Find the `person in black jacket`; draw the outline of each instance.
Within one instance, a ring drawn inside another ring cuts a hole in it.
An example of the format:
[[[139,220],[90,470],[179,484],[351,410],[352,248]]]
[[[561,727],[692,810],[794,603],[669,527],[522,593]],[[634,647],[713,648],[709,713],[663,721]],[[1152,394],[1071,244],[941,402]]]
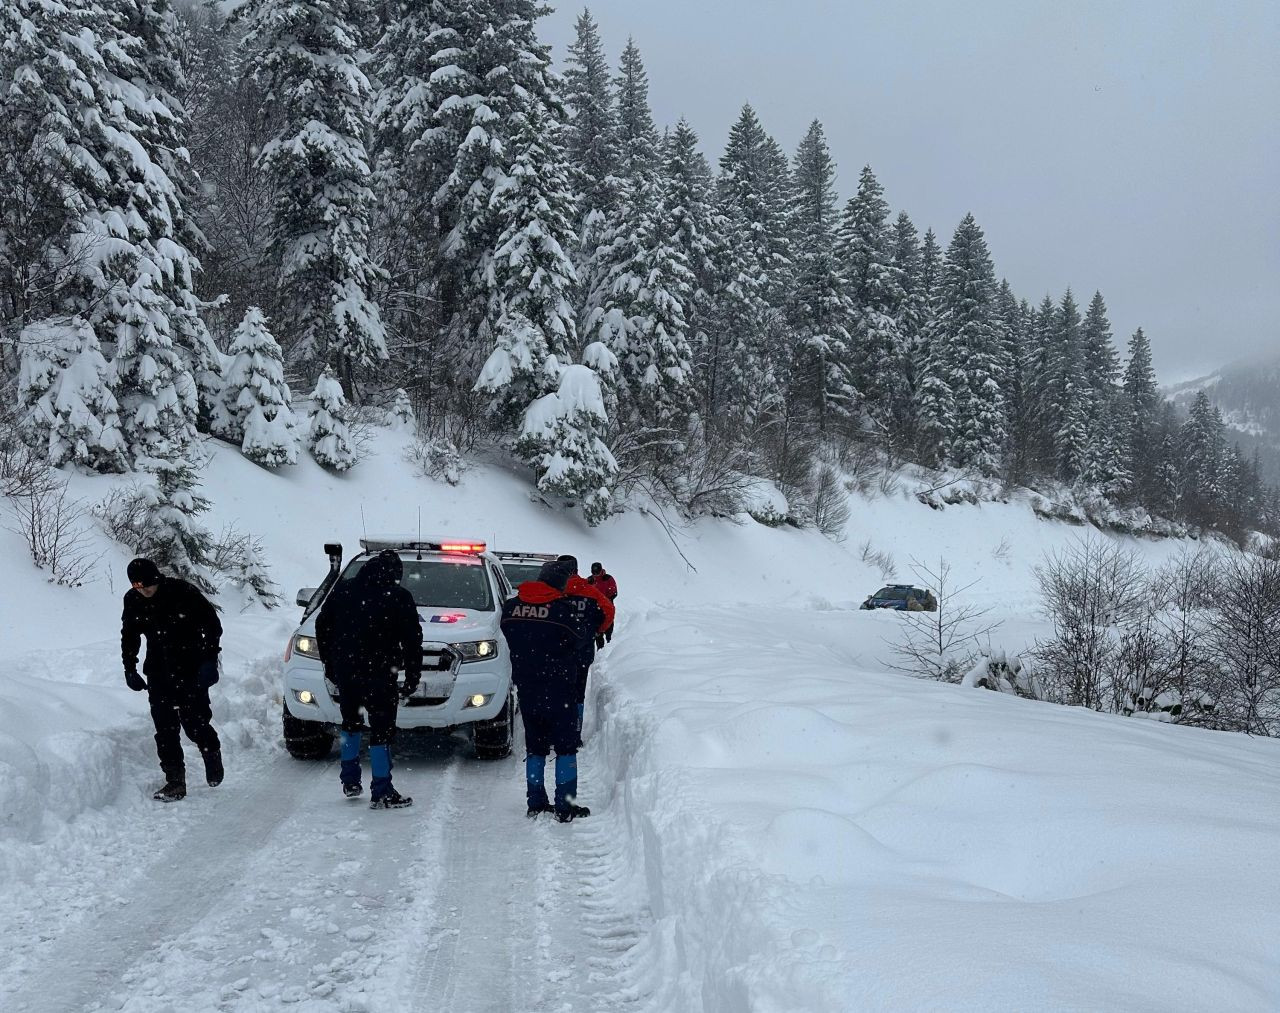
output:
[[[570,563],[555,560],[542,566],[538,580],[521,584],[516,598],[510,599],[503,608],[501,628],[511,654],[512,677],[518,691],[526,741],[527,816],[553,811],[560,823],[591,815],[588,808],[577,805],[577,750],[579,746],[578,689],[582,652],[604,620],[604,613],[592,598],[565,594],[573,569]],[[544,782],[546,758],[552,749],[556,752],[554,806],[549,802]]]
[[[219,739],[213,726],[209,690],[218,678],[218,658],[222,629],[215,608],[201,592],[185,580],[163,576],[152,560],[138,557],[127,566],[131,588],[124,596],[121,636],[121,645],[126,684],[134,691],[148,691],[159,762],[167,783],[152,797],[161,802],[182,800],[186,794],[185,764],[180,734],[183,730],[202,753],[208,785],[217,787],[224,775]],[[137,669],[142,637],[148,641],[142,677]]]
[[[423,636],[417,609],[411,593],[400,584],[404,567],[396,552],[387,549],[366,562],[354,576],[337,584],[321,608],[316,623],[316,644],[328,678],[338,687],[342,717],[340,778],[346,797],[357,797],[362,791],[359,755],[364,724],[361,711],[367,712],[370,735],[371,808],[401,808],[412,804],[412,798],[400,795],[392,785],[390,747],[395,735],[398,691],[395,668],[404,668],[404,695],[412,694],[420,681]]]

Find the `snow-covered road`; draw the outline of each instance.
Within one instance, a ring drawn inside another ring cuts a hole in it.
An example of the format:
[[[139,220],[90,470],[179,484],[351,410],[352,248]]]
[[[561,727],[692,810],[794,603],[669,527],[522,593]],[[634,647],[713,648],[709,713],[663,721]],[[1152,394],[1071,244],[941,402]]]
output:
[[[39,886],[28,889],[19,931],[5,933],[0,1009],[38,1013],[79,1010],[170,1011],[289,1009],[315,1011],[450,1009],[471,1011],[606,1010],[616,1005],[617,946],[637,937],[609,907],[599,879],[609,865],[608,821],[565,827],[523,817],[523,781],[517,760],[479,764],[459,739],[403,740],[396,769],[397,785],[416,798],[412,809],[371,813],[367,801],[341,797],[335,761],[308,765],[273,751],[240,752],[224,787],[195,786],[184,804],[138,810],[126,801],[119,808],[133,818],[112,823],[90,817],[78,837],[79,862],[37,870]]]

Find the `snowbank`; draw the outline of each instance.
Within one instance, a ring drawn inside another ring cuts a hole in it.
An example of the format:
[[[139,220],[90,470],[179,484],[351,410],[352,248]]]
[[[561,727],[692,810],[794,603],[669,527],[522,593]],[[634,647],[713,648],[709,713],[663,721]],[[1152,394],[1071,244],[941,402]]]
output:
[[[1042,1009],[1260,1010],[1280,1008],[1280,884],[1272,857],[1280,852],[1280,742],[1129,720],[877,673],[874,644],[891,614],[775,608],[646,609],[609,651],[596,687],[597,730],[584,766],[602,789],[631,853],[632,887],[650,909],[655,950],[636,972],[663,1010]]]

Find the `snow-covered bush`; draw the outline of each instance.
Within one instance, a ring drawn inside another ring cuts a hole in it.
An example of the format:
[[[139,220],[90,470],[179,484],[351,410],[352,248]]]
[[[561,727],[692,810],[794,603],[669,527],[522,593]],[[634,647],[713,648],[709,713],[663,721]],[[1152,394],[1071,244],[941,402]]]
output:
[[[846,526],[850,517],[849,498],[838,472],[829,464],[821,463],[814,468],[813,486],[809,501],[810,518],[817,529],[827,537],[837,541],[844,540]]]
[[[415,466],[415,473],[422,477],[445,481],[450,485],[457,486],[466,468],[466,461],[453,442],[444,437],[419,436],[405,451],[405,460]]]
[[[117,401],[110,388],[112,374],[91,324],[80,316],[67,320],[47,320],[26,326],[19,341],[22,355],[18,384],[18,401],[26,410],[25,427],[34,442],[44,446],[49,464],[55,467],[71,464],[95,472],[121,472],[127,468],[124,440],[120,425]]]
[[[313,395],[314,406],[310,416],[308,442],[311,454],[319,464],[334,471],[341,472],[348,470],[358,461],[355,446],[347,421],[347,403],[340,383],[331,369],[327,368],[318,380]]]
[[[1043,699],[1043,690],[1034,673],[1032,666],[1017,655],[1009,656],[1001,649],[983,655],[961,680],[961,686],[969,688],[980,688],[1019,696],[1030,699]]]
[[[281,349],[268,329],[265,317],[258,307],[250,307],[234,333],[230,351],[232,358],[223,377],[221,392],[214,412],[213,431],[224,438],[241,444],[242,452],[249,459],[268,468],[297,463],[297,421],[291,406],[292,395],[284,377]]]

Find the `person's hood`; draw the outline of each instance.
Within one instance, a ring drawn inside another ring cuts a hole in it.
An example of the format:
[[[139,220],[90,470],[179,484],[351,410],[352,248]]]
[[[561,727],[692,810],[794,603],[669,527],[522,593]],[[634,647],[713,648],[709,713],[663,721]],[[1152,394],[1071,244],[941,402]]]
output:
[[[391,550],[384,550],[367,562],[361,570],[359,576],[362,582],[369,586],[386,588],[398,585],[403,577],[403,565],[398,555]]]
[[[565,593],[541,581],[535,581],[523,582],[518,589],[518,596],[521,601],[530,604],[545,604],[566,596]]]

